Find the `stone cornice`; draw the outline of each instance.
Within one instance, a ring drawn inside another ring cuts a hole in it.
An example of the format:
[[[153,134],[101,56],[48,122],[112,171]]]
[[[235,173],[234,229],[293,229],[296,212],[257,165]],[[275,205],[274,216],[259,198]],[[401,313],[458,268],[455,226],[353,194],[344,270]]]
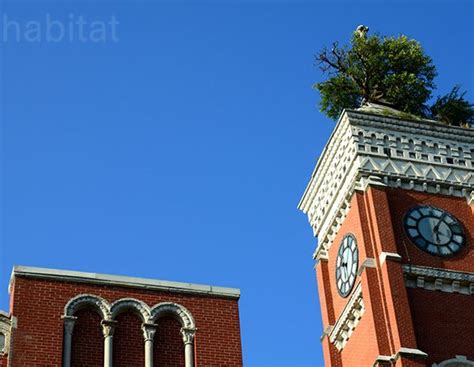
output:
[[[474,295],[474,273],[463,272],[434,268],[421,266],[417,266],[405,264],[406,265],[402,265],[405,279],[405,285],[410,288],[420,288],[428,290],[439,291],[451,293],[458,293],[468,295]]]
[[[104,274],[91,273],[32,267],[16,266],[13,269],[10,282],[11,285],[15,277],[20,277],[42,279],[65,282],[71,282],[106,285],[124,287],[148,289],[177,293],[196,294],[227,298],[238,299],[240,296],[240,289],[228,288],[204,285],[157,280]]]
[[[350,207],[350,201],[355,190],[365,190],[370,186],[388,187],[461,197],[472,200],[474,189],[474,129],[453,127],[430,120],[411,121],[358,110],[345,110],[341,116],[318,162],[299,205],[299,209],[305,213],[322,249],[317,249],[313,255],[316,259],[327,252]]]
[[[347,303],[333,327],[327,331],[330,342],[334,344],[339,351],[342,350],[359,322],[365,310],[362,295],[362,288],[360,282],[356,287]]]

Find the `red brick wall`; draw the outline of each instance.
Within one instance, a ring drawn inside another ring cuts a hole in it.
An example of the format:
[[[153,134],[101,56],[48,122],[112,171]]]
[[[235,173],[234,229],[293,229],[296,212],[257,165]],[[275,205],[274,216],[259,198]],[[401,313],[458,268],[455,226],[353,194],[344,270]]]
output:
[[[154,366],[180,367],[184,367],[185,363],[184,358],[184,347],[180,331],[180,325],[178,321],[170,317],[163,317],[158,320],[159,328],[155,336],[154,355]]]
[[[131,312],[124,312],[116,317],[117,324],[114,332],[113,351],[113,367],[121,367],[144,366],[144,338],[141,329],[142,322],[139,316]]]
[[[408,289],[412,314],[415,321],[415,330],[419,349],[429,354],[428,363],[429,367],[434,363],[453,358],[457,355],[464,355],[470,360],[474,360],[474,320],[473,316],[474,304],[474,297],[468,295],[430,291],[422,289]]]
[[[61,365],[62,357],[63,322],[61,318],[65,304],[75,295],[89,293],[103,297],[109,302],[128,297],[140,299],[151,306],[160,302],[176,302],[187,308],[194,317],[198,329],[195,342],[197,366],[242,366],[241,342],[238,306],[237,300],[194,295],[160,292],[151,290],[76,283],[67,283],[19,277],[16,277],[13,286],[12,314],[18,318],[18,327],[15,332],[13,351],[13,367],[56,367]],[[73,347],[77,348],[78,342],[85,344],[81,348],[92,348],[91,344],[101,352],[86,366],[93,367],[103,364],[100,360],[103,346],[103,338],[96,327],[98,320],[88,311],[78,317],[84,319],[78,322],[77,329],[92,327],[94,336],[74,341]],[[140,323],[125,313],[123,328],[134,328],[133,336],[127,341],[134,346],[133,360],[141,361],[143,350],[143,335],[136,330]],[[120,354],[123,347],[119,330],[116,345]],[[134,364],[127,364],[128,367],[143,366],[143,363]],[[88,319],[92,322],[81,326],[81,322]],[[139,342],[142,347],[138,350]]]
[[[72,349],[71,364],[75,367],[86,367],[99,366],[103,365],[103,338],[100,324],[101,318],[95,310],[84,309],[78,311],[76,314],[77,320],[74,327],[72,343]]]
[[[351,208],[336,236],[328,253],[328,261],[321,262],[317,267],[320,298],[325,303],[321,305],[324,315],[323,320],[324,326],[333,325],[340,316],[350,297],[343,298],[338,294],[335,277],[337,252],[341,241],[347,233],[352,233],[356,238],[359,251],[359,266],[366,257],[373,257],[373,250],[369,235],[370,231],[367,227],[367,214],[365,209],[364,194],[356,192],[351,201]],[[377,274],[371,269],[365,271],[362,277],[357,277],[355,287],[358,282],[362,282],[362,286],[366,311],[357,327],[342,351],[338,352],[332,343],[324,342],[325,363],[329,366],[339,367],[337,366],[372,365],[375,359],[386,347],[377,337],[377,327],[375,319],[380,311],[380,295],[376,292],[369,290],[369,284],[378,284]],[[379,330],[379,334],[384,335],[383,330]]]
[[[472,210],[467,204],[466,199],[420,193],[404,190],[371,188],[364,193],[356,192],[351,200],[351,208],[338,232],[328,253],[328,261],[322,261],[317,267],[318,282],[324,326],[334,325],[350,298],[343,298],[338,295],[335,279],[336,257],[340,242],[347,233],[351,233],[356,237],[359,250],[359,266],[366,257],[373,258],[378,266],[374,269],[366,268],[356,282],[361,282],[366,312],[340,354],[327,339],[323,341],[325,361],[328,366],[341,366],[372,365],[377,355],[390,355],[398,351],[400,347],[417,348],[431,354],[429,364],[453,357],[457,354],[470,355],[462,344],[474,338],[474,326],[469,326],[473,334],[463,341],[458,349],[454,344],[446,344],[435,353],[437,343],[432,343],[432,339],[437,338],[438,344],[445,339],[442,330],[449,327],[456,328],[457,323],[450,324],[435,316],[451,303],[458,300],[465,307],[473,308],[473,298],[465,295],[456,295],[456,300],[451,298],[452,294],[428,291],[422,291],[423,296],[413,296],[421,291],[406,290],[400,263],[389,261],[381,264],[379,258],[381,252],[395,252],[402,255],[404,263],[462,271],[473,271],[474,263],[473,239],[474,225],[474,218]],[[433,205],[447,210],[453,214],[464,224],[467,238],[466,246],[461,253],[452,258],[437,258],[423,252],[413,245],[405,235],[402,223],[403,216],[408,209],[419,204]],[[397,362],[399,366],[424,365],[418,361],[404,359]],[[430,308],[430,318],[422,318],[423,307]],[[469,320],[461,317],[460,328],[466,330]],[[430,338],[424,339],[431,327],[433,331]],[[435,347],[427,347],[431,342]],[[447,312],[451,317],[456,314]]]

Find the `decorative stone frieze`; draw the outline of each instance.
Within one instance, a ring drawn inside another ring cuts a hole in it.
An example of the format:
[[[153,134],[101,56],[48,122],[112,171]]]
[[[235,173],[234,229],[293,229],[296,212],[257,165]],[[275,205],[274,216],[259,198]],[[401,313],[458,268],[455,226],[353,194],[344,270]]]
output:
[[[136,299],[130,298],[119,299],[111,304],[101,297],[90,294],[81,294],[71,299],[66,305],[64,309],[64,314],[63,318],[73,317],[76,312],[82,308],[91,307],[97,310],[101,315],[103,320],[114,320],[119,314],[125,310],[131,310],[140,315],[143,323],[153,323],[161,317],[165,315],[174,315],[179,319],[181,326],[190,329],[195,327],[194,319],[189,311],[183,306],[179,304],[171,302],[162,302],[157,304],[150,308],[146,303]]]
[[[411,288],[422,288],[427,290],[447,292],[450,293],[459,293],[467,295],[474,295],[474,273],[462,272],[420,266],[406,265],[402,265],[404,274],[406,287]]]
[[[362,294],[362,290],[361,283],[359,283],[353,293],[338,319],[336,323],[329,332],[329,341],[334,344],[339,351],[342,350],[359,322],[365,310]]]
[[[384,186],[461,197],[472,200],[474,188],[474,130],[450,126],[430,120],[410,121],[374,113],[365,109],[344,111],[335,129],[318,162],[298,207],[306,214],[319,244],[313,256],[318,259],[330,246],[349,209],[351,198],[355,190],[366,190],[368,186]]]

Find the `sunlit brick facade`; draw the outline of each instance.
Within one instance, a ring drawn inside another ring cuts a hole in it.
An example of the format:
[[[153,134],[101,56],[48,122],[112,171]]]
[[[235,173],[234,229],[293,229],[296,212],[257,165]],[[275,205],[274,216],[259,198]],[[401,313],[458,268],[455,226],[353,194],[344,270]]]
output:
[[[11,308],[9,313],[0,313],[0,367],[31,367],[61,366],[68,367],[152,367],[167,366],[171,367],[222,366],[242,366],[242,359],[238,304],[239,290],[235,289],[116,276],[25,267],[14,267],[10,285]]]
[[[433,121],[409,121],[396,117],[397,112],[377,105],[344,112],[320,158],[299,206],[307,216],[319,243],[314,254],[324,330],[321,340],[323,346],[325,365],[336,367],[371,366],[430,366],[449,367],[474,366],[474,130],[447,126]],[[347,246],[345,239],[349,236],[356,245]]]

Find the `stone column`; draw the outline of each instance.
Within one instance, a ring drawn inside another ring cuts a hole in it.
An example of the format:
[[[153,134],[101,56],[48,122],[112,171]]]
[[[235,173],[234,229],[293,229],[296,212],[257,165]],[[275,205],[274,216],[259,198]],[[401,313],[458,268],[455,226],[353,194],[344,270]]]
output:
[[[112,367],[113,355],[113,338],[115,327],[117,322],[113,320],[102,320],[101,324],[104,337],[104,367]]]
[[[145,367],[153,367],[153,356],[154,340],[154,336],[156,332],[157,325],[152,323],[143,323],[142,325],[142,329],[144,338],[145,346]]]
[[[61,316],[64,321],[64,325],[63,348],[63,367],[71,367],[71,360],[72,340],[72,336],[75,323],[78,317],[70,316]]]
[[[196,329],[185,328],[181,328],[181,332],[183,339],[183,340],[185,347],[185,367],[194,367],[194,338],[196,330]]]

